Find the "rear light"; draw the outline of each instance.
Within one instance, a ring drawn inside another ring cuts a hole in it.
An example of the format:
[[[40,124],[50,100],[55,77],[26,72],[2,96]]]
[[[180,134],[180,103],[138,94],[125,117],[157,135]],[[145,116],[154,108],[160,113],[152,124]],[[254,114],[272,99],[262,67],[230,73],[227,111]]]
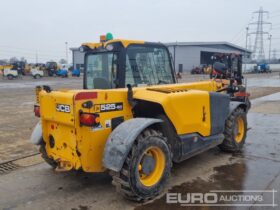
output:
[[[236,97],[249,97],[250,95],[250,93],[244,92],[237,92],[233,95]]]
[[[40,117],[40,106],[36,105],[34,105],[34,113],[36,117]]]
[[[85,113],[80,113],[80,124],[86,126],[90,126],[90,127],[94,126],[99,125],[100,119],[99,120],[99,115],[95,114]]]

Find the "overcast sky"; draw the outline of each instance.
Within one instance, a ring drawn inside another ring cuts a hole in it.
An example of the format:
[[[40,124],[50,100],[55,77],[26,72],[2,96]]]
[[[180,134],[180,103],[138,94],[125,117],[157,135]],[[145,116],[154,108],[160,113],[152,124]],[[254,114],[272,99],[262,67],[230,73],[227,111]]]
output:
[[[252,16],[252,12],[263,6],[264,10],[270,11],[270,18],[266,20],[273,23],[275,29],[269,31],[273,36],[272,45],[272,49],[278,49],[278,56],[280,51],[280,0],[274,0],[155,0],[63,0],[1,0],[1,13],[0,24],[1,28],[0,39],[0,58],[11,58],[13,55],[19,57],[24,56],[30,62],[35,62],[35,55],[37,49],[39,61],[44,62],[50,59],[57,60],[61,58],[65,58],[65,42],[68,42],[69,47],[78,47],[81,43],[90,41],[94,42],[99,40],[99,35],[108,32],[112,32],[115,38],[137,39],[149,41],[171,42],[178,41],[228,41],[245,47],[245,28],[249,21],[253,21]],[[265,36],[266,46],[267,46],[267,36]],[[68,57],[71,58],[70,52]]]

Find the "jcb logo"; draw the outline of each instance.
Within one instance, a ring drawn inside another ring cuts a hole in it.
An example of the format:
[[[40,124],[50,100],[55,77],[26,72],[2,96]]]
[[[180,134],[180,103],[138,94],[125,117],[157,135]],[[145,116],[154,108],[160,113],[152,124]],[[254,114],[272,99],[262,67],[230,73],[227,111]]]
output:
[[[70,113],[70,105],[58,104],[56,104],[56,111],[61,112]]]

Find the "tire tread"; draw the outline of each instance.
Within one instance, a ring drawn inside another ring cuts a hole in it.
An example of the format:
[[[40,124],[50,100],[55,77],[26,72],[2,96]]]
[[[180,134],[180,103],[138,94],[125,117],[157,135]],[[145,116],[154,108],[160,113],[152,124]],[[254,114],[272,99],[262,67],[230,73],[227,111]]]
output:
[[[132,159],[132,154],[136,154],[134,153],[137,149],[137,145],[141,143],[145,143],[146,139],[152,137],[161,137],[167,144],[167,139],[161,136],[163,135],[158,131],[151,129],[146,129],[145,131],[140,134],[133,145],[131,150],[128,155],[120,172],[119,173],[113,172],[109,174],[111,174],[113,179],[112,184],[116,187],[116,191],[121,194],[121,195],[127,199],[135,201],[142,202],[149,200],[158,195],[155,195],[142,197],[136,194],[131,187],[129,181],[129,172],[128,168],[131,163]]]
[[[229,152],[236,152],[240,151],[243,145],[246,138],[246,129],[244,132],[244,135],[242,143],[240,146],[237,146],[234,142],[234,138],[232,134],[234,127],[236,117],[241,115],[245,115],[245,121],[244,123],[246,124],[245,127],[247,130],[247,126],[246,113],[242,108],[238,108],[233,111],[233,112],[228,118],[226,121],[225,126],[224,135],[225,137],[222,144],[220,145],[219,146],[222,151]]]

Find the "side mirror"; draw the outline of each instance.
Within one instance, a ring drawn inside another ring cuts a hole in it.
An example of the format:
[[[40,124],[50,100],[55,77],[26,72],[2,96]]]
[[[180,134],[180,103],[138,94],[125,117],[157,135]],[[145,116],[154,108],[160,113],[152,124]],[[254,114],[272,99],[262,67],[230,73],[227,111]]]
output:
[[[222,74],[226,74],[227,69],[224,63],[219,62],[215,62],[213,65],[213,69],[219,73]]]

